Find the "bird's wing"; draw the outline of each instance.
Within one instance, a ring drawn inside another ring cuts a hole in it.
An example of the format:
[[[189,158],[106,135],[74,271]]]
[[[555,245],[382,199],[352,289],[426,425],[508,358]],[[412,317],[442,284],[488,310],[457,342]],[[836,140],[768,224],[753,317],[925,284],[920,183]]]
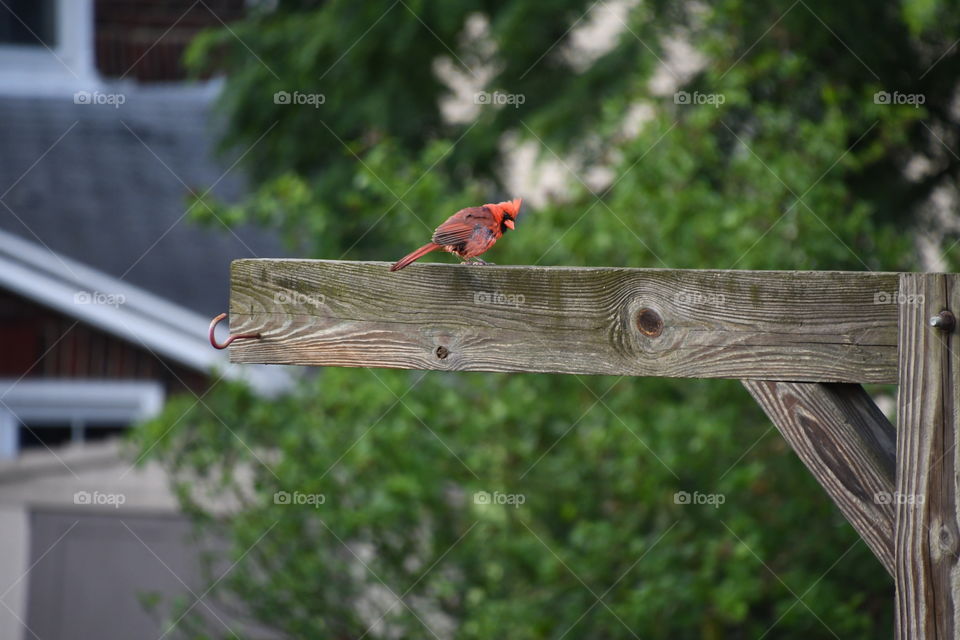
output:
[[[469,241],[477,231],[476,226],[488,226],[492,220],[492,216],[488,210],[483,207],[471,207],[459,211],[438,227],[433,235],[432,241],[437,244],[446,246],[455,245]]]

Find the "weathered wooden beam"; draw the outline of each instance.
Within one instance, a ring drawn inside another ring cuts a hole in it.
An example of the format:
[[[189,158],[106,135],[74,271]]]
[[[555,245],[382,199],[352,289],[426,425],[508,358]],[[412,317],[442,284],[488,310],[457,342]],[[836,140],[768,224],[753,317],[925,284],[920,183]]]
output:
[[[960,633],[960,504],[958,500],[958,405],[960,401],[960,340],[956,328],[936,328],[928,324],[929,319],[944,310],[960,313],[960,274],[901,274],[900,279],[900,380],[898,406],[898,451],[896,509],[896,637],[901,640],[929,639],[954,640]]]
[[[890,574],[894,575],[895,476],[896,430],[860,385],[842,384],[799,383],[744,380],[743,384],[764,410],[799,457],[871,549]]]
[[[388,272],[388,263],[253,259],[233,262],[230,317],[232,332],[260,331],[264,338],[235,342],[230,353],[233,362],[446,370],[511,371],[833,382],[896,382],[897,274],[856,272],[771,272],[416,264],[396,273]]]

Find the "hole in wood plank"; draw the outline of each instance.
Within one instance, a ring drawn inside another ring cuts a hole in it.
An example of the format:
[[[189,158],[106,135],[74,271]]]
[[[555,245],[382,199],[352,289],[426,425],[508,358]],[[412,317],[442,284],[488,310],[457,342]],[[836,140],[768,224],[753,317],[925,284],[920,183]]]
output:
[[[450,353],[448,349],[443,346],[439,346],[436,350],[436,354],[439,359],[446,359]]]
[[[651,337],[657,337],[661,335],[663,330],[663,320],[657,311],[649,308],[642,308],[637,312],[636,323],[639,330],[645,335]]]

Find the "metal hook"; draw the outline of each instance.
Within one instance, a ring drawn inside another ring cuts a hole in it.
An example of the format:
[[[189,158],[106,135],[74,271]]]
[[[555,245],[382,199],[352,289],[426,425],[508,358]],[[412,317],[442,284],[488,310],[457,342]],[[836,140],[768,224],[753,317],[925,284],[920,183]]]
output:
[[[236,340],[247,339],[258,339],[262,337],[260,333],[250,333],[230,336],[226,341],[221,344],[217,340],[215,336],[215,330],[217,326],[223,319],[227,317],[227,313],[222,313],[214,318],[211,322],[209,328],[209,341],[213,347],[220,350],[225,349]]]

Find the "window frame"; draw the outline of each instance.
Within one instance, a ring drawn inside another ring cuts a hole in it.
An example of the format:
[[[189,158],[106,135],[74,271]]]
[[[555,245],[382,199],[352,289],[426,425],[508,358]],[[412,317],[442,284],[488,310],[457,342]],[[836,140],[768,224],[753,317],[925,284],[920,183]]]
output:
[[[54,20],[55,42],[53,47],[38,41],[34,44],[0,44],[0,88],[5,93],[67,92],[72,93],[80,89],[94,86],[97,81],[94,51],[94,17],[92,0],[54,0]],[[1,7],[0,11],[7,11]]]

